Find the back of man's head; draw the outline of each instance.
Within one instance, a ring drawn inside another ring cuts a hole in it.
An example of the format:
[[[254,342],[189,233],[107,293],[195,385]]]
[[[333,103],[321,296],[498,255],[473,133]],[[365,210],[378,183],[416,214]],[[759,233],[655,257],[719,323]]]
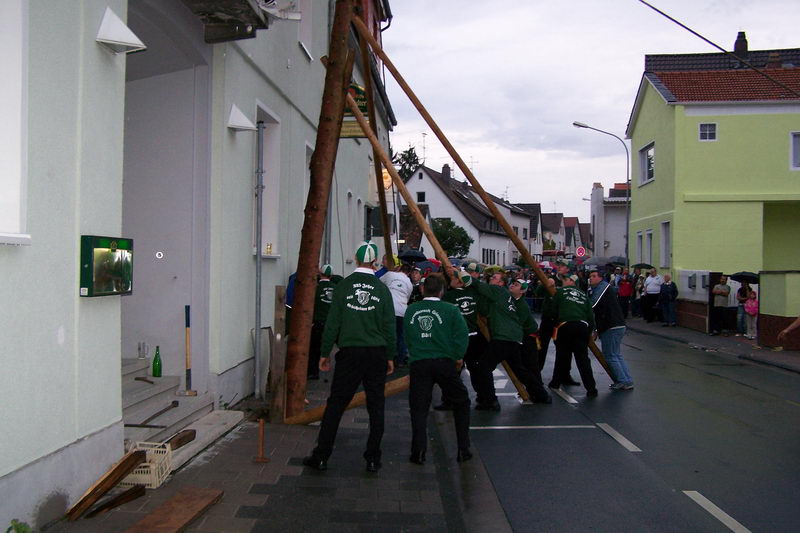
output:
[[[440,297],[443,291],[445,285],[444,280],[441,274],[434,273],[427,276],[424,281],[422,289],[425,297]]]

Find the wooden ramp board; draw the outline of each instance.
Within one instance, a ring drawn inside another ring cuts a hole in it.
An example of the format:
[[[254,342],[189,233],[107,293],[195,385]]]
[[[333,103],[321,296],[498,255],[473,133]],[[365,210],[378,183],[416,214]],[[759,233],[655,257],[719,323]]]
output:
[[[67,516],[70,521],[76,520],[82,515],[96,502],[113,488],[132,471],[146,460],[146,454],[144,450],[136,450],[128,453],[99,479],[95,484],[90,487],[72,508],[67,512]]]
[[[191,487],[185,487],[129,529],[124,533],[177,533],[185,530],[190,524],[194,520],[221,498],[223,494],[223,490]]]

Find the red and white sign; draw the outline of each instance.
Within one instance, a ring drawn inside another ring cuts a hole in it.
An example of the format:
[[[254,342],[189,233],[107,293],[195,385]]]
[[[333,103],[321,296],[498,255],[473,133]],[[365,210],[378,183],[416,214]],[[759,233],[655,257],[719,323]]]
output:
[[[576,250],[576,255],[579,257],[584,257],[586,254],[586,250],[583,246],[579,246]]]

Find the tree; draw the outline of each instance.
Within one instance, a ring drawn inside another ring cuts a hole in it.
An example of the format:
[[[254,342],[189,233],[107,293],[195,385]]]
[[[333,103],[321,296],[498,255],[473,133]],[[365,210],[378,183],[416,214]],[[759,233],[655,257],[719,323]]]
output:
[[[409,145],[407,150],[392,155],[392,162],[398,167],[398,173],[404,181],[407,180],[421,163],[417,154],[416,153],[414,146]]]
[[[468,235],[465,229],[459,226],[448,218],[435,218],[432,222],[431,228],[442,247],[449,256],[458,257],[465,257],[469,252],[470,245],[473,243],[473,239]]]

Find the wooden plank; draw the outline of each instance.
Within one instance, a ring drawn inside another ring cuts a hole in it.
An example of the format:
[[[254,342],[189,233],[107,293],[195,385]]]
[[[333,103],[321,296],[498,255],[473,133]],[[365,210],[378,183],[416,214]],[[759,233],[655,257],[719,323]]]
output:
[[[223,495],[223,490],[191,487],[185,487],[126,531],[125,533],[177,533],[183,531],[207,509],[217,502]]]
[[[100,514],[102,514],[116,507],[134,500],[145,495],[145,485],[134,485],[134,486],[115,496],[110,498],[96,506],[91,512],[86,515],[86,518],[92,518]]]
[[[187,429],[179,432],[174,435],[168,439],[165,443],[170,445],[172,452],[191,442],[196,438],[196,429]]]
[[[124,456],[101,477],[95,484],[90,487],[76,503],[67,511],[67,518],[71,521],[78,519],[83,514],[106,493],[113,488],[125,477],[132,471],[146,460],[146,454],[144,450],[139,450],[130,452]]]
[[[285,302],[285,296],[286,288],[282,286],[275,286],[275,309],[274,320],[275,334],[271,337],[272,343],[270,363],[270,422],[275,423],[283,423],[285,416],[286,394],[286,377],[285,373],[286,353],[285,322],[286,313]]]

